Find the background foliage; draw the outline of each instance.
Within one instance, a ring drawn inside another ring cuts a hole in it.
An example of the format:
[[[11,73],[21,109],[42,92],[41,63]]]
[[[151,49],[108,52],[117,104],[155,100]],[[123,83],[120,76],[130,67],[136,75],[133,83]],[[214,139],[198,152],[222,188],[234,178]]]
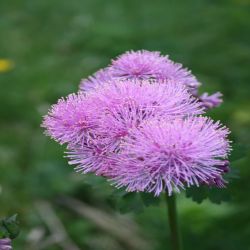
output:
[[[151,197],[127,195],[121,199],[122,194],[116,192],[101,180],[75,174],[62,156],[64,149],[43,135],[40,123],[49,106],[59,98],[77,90],[80,79],[107,65],[111,58],[127,50],[138,49],[159,50],[191,69],[203,84],[202,91],[214,92],[220,90],[224,95],[225,104],[209,113],[213,118],[221,120],[233,131],[231,138],[238,146],[232,158],[232,167],[240,171],[240,178],[233,181],[229,186],[231,200],[218,206],[207,199],[200,205],[179,195],[179,211],[185,249],[221,250],[250,249],[250,181],[250,153],[249,148],[250,132],[250,85],[250,36],[250,0],[188,0],[157,0],[153,1],[113,0],[108,1],[98,0],[21,0],[1,0],[0,5],[0,59],[8,60],[10,67],[2,67],[0,74],[1,123],[0,128],[0,218],[17,212],[20,216],[22,231],[15,243],[16,249],[41,249],[38,242],[51,234],[50,229],[41,215],[41,200],[48,202],[55,213],[65,227],[70,238],[82,249],[98,250],[103,249],[132,249],[113,234],[97,225],[93,221],[80,216],[60,203],[57,198],[64,194],[75,198],[97,209],[113,215],[115,207],[124,211],[134,208],[139,211],[143,209],[142,203],[151,203]],[[130,224],[136,223],[141,238],[153,249],[169,249],[169,243],[165,205],[163,197],[159,200],[159,206],[144,207],[143,212],[129,215]],[[63,249],[57,244],[49,244],[42,249]],[[204,199],[196,196],[197,201]],[[214,202],[219,201],[213,196]]]

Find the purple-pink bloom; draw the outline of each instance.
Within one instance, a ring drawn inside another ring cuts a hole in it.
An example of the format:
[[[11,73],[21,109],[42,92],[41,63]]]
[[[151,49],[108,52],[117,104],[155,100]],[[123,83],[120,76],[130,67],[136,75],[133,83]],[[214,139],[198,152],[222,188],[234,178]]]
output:
[[[160,55],[160,52],[152,52],[144,50],[139,51],[130,51],[123,54],[119,56],[114,60],[112,60],[112,63],[109,68],[113,77],[123,79],[139,79],[143,80],[154,79],[163,79],[163,75],[164,67],[166,64],[167,57]]]
[[[208,93],[205,93],[200,96],[199,95],[199,99],[202,103],[203,107],[207,108],[205,109],[210,109],[216,107],[217,107],[223,102],[221,98],[222,98],[222,94],[219,92],[217,92],[209,96]]]
[[[221,179],[224,172],[219,166],[223,166],[230,150],[230,144],[227,138],[229,131],[218,122],[215,123],[211,120],[205,117],[192,117],[184,119],[178,118],[170,121],[157,119],[146,122],[140,128],[133,130],[130,134],[124,141],[118,158],[120,162],[117,166],[116,170],[116,174],[113,180],[117,187],[126,187],[126,191],[135,191],[152,192],[157,196],[163,191],[167,191],[171,195],[174,190],[179,191],[186,186],[199,185],[203,183],[210,185],[212,180],[215,181]]]
[[[76,122],[74,119],[73,125],[64,128],[67,132],[63,133],[62,127],[56,123],[46,122],[54,117],[63,117],[62,119],[66,124],[71,123],[71,116],[68,116],[69,111],[61,113],[62,104],[68,107],[67,100],[72,104],[72,98],[68,98],[63,103],[59,102],[60,109],[54,107],[53,110],[60,113],[53,113],[48,117],[45,118],[45,123],[50,125],[49,129],[47,133],[53,132],[53,136],[58,134],[57,131],[59,128],[59,135],[63,134],[67,135],[68,143],[70,143],[68,155],[70,159],[70,164],[78,165],[76,170],[84,172],[97,172],[97,174],[105,175],[112,168],[113,160],[111,164],[110,158],[114,158],[114,154],[119,152],[121,143],[125,136],[129,134],[131,129],[138,128],[143,121],[156,117],[165,117],[174,118],[179,116],[183,116],[199,114],[203,112],[198,102],[191,96],[183,85],[174,82],[170,82],[166,85],[157,82],[152,84],[147,81],[135,81],[132,85],[130,81],[121,81],[113,80],[113,81],[105,83],[94,91],[90,91],[85,94],[80,92],[78,95],[81,101],[77,101],[77,96],[73,97],[74,104],[80,107],[74,106],[75,110],[87,109],[84,100],[85,97],[90,109],[89,122],[84,113],[84,119],[81,118],[81,114],[79,111]],[[81,129],[79,121],[85,120],[83,124],[85,127]],[[91,127],[86,128],[86,124],[91,124]],[[79,137],[83,143],[79,143]]]
[[[182,65],[171,60],[166,56],[161,55],[160,52],[154,52],[143,50],[137,51],[130,51],[123,54],[119,56],[114,60],[113,59],[110,66],[104,69],[99,71],[95,74],[87,79],[83,80],[80,85],[80,89],[86,91],[100,85],[104,82],[108,81],[112,79],[127,80],[165,80],[165,84],[168,80],[175,81],[188,87],[190,91],[195,91],[200,85],[194,75],[192,75],[190,71],[182,67]]]
[[[111,75],[109,70],[107,69],[102,69],[98,71],[94,74],[95,75],[89,77],[86,79],[82,79],[80,83],[80,90],[85,91],[93,90],[98,87],[102,85],[104,83],[109,81],[113,79],[112,75]]]
[[[91,108],[91,104],[82,92],[78,94],[71,94],[65,99],[63,98],[59,100],[57,104],[53,105],[46,116],[44,118],[42,125],[46,130],[45,134],[51,136],[55,140],[61,144],[68,143],[74,143],[74,144],[82,142],[91,129],[92,129],[96,126],[95,121],[95,117],[93,113]]]
[[[111,61],[112,63],[109,68],[113,77],[117,77],[125,79],[146,79],[144,80],[152,79],[161,80],[159,79],[169,80],[173,80],[180,83],[192,88],[200,86],[200,84],[194,76],[187,69],[183,68],[181,64],[175,63],[168,58],[168,56],[163,56],[158,52],[154,52],[143,50],[133,51],[127,52],[121,55],[116,59]]]
[[[112,61],[111,65],[97,72],[92,76],[82,81],[79,92],[59,100],[57,104],[53,105],[44,119],[42,126],[46,129],[45,133],[61,144],[66,144],[67,148],[66,155],[71,165],[75,165],[76,171],[84,173],[89,172],[104,176],[113,181],[117,187],[126,187],[128,191],[135,191],[152,192],[157,196],[163,191],[167,191],[171,195],[173,190],[180,191],[180,189],[194,185],[204,185],[224,187],[226,183],[222,176],[229,171],[229,163],[227,159],[230,149],[230,144],[227,138],[229,131],[218,122],[214,122],[206,117],[199,117],[203,110],[218,106],[221,102],[221,93],[216,93],[210,96],[206,93],[198,98],[198,88],[200,84],[192,74],[180,64],[175,63],[166,56],[162,56],[159,52],[153,52],[142,50],[127,52]]]
[[[124,81],[115,80],[104,83],[93,91],[86,93],[86,96],[90,97],[92,102],[92,106],[99,106],[98,109],[108,109],[119,106],[122,108],[128,104],[132,104],[145,109],[154,108],[157,113],[161,112],[165,115],[170,116],[176,116],[195,115],[203,113],[203,109],[198,101],[193,97],[190,94],[184,86],[174,81],[169,81],[167,85],[164,81],[133,81],[133,83],[129,80]]]
[[[91,141],[83,143],[85,144],[70,146],[68,147],[67,156],[70,165],[75,165],[76,172],[87,173],[91,172],[101,176],[112,176],[112,172],[115,165],[113,159],[115,152],[107,145],[105,143],[101,138],[93,138],[92,136]]]
[[[219,168],[221,171],[222,175],[218,176],[209,179],[207,183],[203,182],[200,183],[204,185],[215,186],[219,188],[222,188],[226,186],[227,182],[227,181],[223,179],[223,174],[228,173],[230,171],[229,162],[228,160],[225,160],[219,165],[215,167]]]
[[[3,238],[5,239],[0,239],[0,250],[11,250],[12,248],[11,244],[11,240],[8,238]]]
[[[120,139],[127,135],[130,129],[137,127],[145,120],[155,117],[169,117],[173,118],[179,116],[195,115],[203,113],[203,111],[198,102],[191,96],[183,85],[174,82],[170,82],[166,85],[158,82],[136,81],[132,84],[128,81],[113,81],[105,84],[89,94],[92,100],[92,104],[100,114],[99,118],[99,125],[98,129],[107,139],[111,143],[114,151],[119,143]]]
[[[61,144],[68,143],[73,144],[77,144],[92,136],[98,130],[103,129],[103,133],[114,130],[119,129],[119,126],[125,126],[129,127],[128,122],[134,121],[139,119],[139,112],[149,112],[150,108],[153,115],[180,116],[199,114],[203,112],[199,104],[187,91],[183,86],[174,82],[170,82],[166,85],[157,82],[152,84],[146,81],[142,82],[134,82],[132,85],[130,81],[119,82],[117,79],[109,82],[105,83],[94,91],[90,91],[86,93],[80,92],[77,94],[71,94],[65,99],[60,99],[57,104],[53,105],[49,112],[45,117],[42,125],[46,130],[46,134],[50,136]],[[126,116],[121,119],[121,113]],[[116,121],[116,124],[111,124]]]

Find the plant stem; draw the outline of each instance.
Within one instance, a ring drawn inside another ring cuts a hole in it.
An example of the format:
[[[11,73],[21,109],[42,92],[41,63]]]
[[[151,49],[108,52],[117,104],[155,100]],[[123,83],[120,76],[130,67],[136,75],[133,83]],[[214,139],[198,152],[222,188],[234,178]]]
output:
[[[181,246],[180,234],[178,226],[177,212],[176,205],[176,199],[175,194],[172,194],[170,197],[166,192],[166,198],[168,210],[168,214],[170,231],[170,235],[172,246],[172,250],[180,250],[182,249]]]

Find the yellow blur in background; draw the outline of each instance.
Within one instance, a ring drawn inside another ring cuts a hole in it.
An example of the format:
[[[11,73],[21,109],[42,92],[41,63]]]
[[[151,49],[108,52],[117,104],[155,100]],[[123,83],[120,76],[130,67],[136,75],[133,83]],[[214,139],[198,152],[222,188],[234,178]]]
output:
[[[11,60],[5,59],[0,59],[0,73],[8,72],[9,71],[13,69],[14,65],[14,64]]]

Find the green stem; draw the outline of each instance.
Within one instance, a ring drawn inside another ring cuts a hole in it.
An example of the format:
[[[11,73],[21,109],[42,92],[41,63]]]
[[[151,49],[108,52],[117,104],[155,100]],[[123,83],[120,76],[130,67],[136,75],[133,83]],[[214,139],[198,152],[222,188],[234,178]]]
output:
[[[180,250],[182,249],[181,246],[180,234],[178,226],[177,212],[176,205],[176,199],[175,194],[172,194],[170,197],[166,192],[166,196],[168,211],[168,215],[170,231],[170,235],[172,246],[172,250]]]

